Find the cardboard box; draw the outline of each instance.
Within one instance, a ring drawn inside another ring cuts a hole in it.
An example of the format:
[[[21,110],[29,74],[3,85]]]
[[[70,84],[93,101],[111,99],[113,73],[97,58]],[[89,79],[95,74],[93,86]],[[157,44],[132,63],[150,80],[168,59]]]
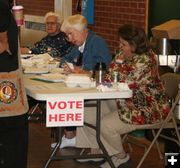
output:
[[[153,37],[156,38],[160,38],[175,39],[180,39],[180,20],[171,20],[169,21],[168,21],[162,24],[151,29],[152,31]]]

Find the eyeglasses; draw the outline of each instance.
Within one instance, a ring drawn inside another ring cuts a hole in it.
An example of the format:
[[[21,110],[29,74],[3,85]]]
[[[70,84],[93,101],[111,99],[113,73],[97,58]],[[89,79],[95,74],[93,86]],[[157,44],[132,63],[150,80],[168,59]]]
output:
[[[70,32],[66,33],[66,34],[69,39],[73,37],[74,35],[74,33],[73,32]]]
[[[47,26],[52,25],[52,26],[57,25],[57,22],[46,22],[46,24]]]
[[[81,34],[79,31],[73,30],[71,31],[69,31],[65,32],[66,36],[66,39],[69,41],[80,36],[78,35]]]

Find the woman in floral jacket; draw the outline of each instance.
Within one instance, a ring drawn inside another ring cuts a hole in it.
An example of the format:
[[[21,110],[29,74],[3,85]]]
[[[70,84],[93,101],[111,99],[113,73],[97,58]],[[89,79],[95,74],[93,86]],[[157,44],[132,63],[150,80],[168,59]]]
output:
[[[128,83],[130,89],[133,90],[133,97],[130,99],[126,99],[122,105],[121,100],[117,102],[118,106],[118,110],[121,121],[122,119],[126,123],[139,125],[146,124],[152,124],[160,122],[161,120],[165,118],[169,111],[169,108],[166,103],[166,98],[164,92],[164,88],[162,83],[160,80],[158,72],[158,66],[156,61],[156,57],[150,48],[149,48],[147,39],[144,31],[135,27],[129,25],[125,25],[120,28],[119,32],[120,38],[120,48],[121,50],[119,54],[117,54],[114,60],[111,64],[109,69],[109,73],[106,77],[108,81],[112,81],[113,72],[118,72],[119,76],[119,82],[124,82]],[[122,63],[119,62],[121,58]]]
[[[118,167],[123,164],[127,163],[130,158],[128,154],[124,150],[121,140],[121,135],[130,132],[139,128],[146,128],[153,124],[160,123],[167,115],[169,111],[169,105],[165,94],[163,85],[159,77],[157,65],[156,58],[149,46],[148,40],[145,33],[143,29],[130,25],[123,25],[119,30],[120,49],[120,53],[115,56],[114,60],[111,64],[106,79],[109,82],[113,82],[113,76],[114,72],[118,73],[119,77],[119,82],[124,82],[128,83],[129,87],[133,92],[132,98],[122,100],[110,101],[106,101],[102,102],[102,111],[103,115],[101,119],[101,138],[103,143],[115,166]],[[94,133],[91,129],[84,126],[83,128],[77,128],[77,147],[83,147],[98,148],[96,141],[95,143]],[[92,110],[88,111],[88,108],[85,112],[85,120],[91,118],[92,122]],[[106,162],[99,167],[103,168],[110,168],[108,162]],[[116,111],[112,111],[113,108]]]

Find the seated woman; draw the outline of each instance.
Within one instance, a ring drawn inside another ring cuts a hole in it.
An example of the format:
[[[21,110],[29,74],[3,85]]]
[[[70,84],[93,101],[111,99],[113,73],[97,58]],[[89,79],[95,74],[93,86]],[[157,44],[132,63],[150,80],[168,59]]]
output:
[[[109,69],[109,73],[106,77],[106,80],[110,82],[112,81],[112,76],[113,72],[118,72],[119,76],[119,82],[124,82],[128,83],[129,87],[133,92],[132,98],[124,99],[125,100],[120,99],[115,101],[112,100],[102,101],[101,135],[101,139],[108,153],[111,157],[112,161],[116,168],[128,162],[131,157],[125,151],[122,144],[121,135],[128,133],[137,129],[138,128],[145,128],[153,124],[156,124],[162,121],[167,115],[169,111],[169,105],[165,93],[164,89],[163,84],[160,79],[158,73],[157,64],[155,56],[149,46],[148,40],[145,33],[143,29],[130,25],[124,25],[119,28],[119,42],[120,46],[121,54],[117,56],[111,64]],[[85,126],[83,127],[78,127],[76,135],[76,146],[83,148],[98,148],[95,136],[95,131]],[[95,124],[95,109],[87,108],[85,111],[85,121]],[[100,166],[102,168],[111,168],[107,161]],[[92,159],[81,159],[77,161],[84,162],[92,160],[97,161],[91,158]]]
[[[21,47],[21,53],[24,54],[28,54],[26,53],[33,54],[42,54],[47,53],[51,56],[57,59],[61,58],[65,55],[70,52],[73,46],[73,44],[68,41],[66,35],[61,31],[60,30],[61,26],[61,22],[60,18],[58,14],[53,12],[48,12],[45,16],[45,22],[47,35],[39,41],[34,44],[33,46],[25,47]],[[29,103],[30,107],[35,106],[37,103],[37,101],[32,100],[34,99],[29,98]],[[45,106],[45,104],[41,102],[40,101],[41,109],[44,110]]]
[[[22,47],[21,49],[21,53],[24,54],[30,53],[31,54],[41,54],[48,53],[50,56],[55,57],[62,57],[66,54],[71,50],[73,45],[69,42],[66,39],[66,35],[62,32],[60,30],[61,25],[59,15],[56,13],[52,12],[48,12],[45,16],[45,20],[47,36],[46,36],[32,46],[26,47]]]
[[[97,35],[93,32],[89,30],[88,31],[87,25],[88,27],[88,23],[85,17],[81,15],[77,14],[78,15],[73,15],[66,18],[62,24],[61,29],[66,35],[68,37],[68,41],[75,45],[74,46],[73,49],[69,53],[64,56],[61,63],[65,70],[70,72],[77,73],[88,73],[92,74],[96,63],[101,62],[105,63],[107,67],[108,67],[111,61],[111,58],[107,44],[103,38]],[[68,146],[75,146],[75,142],[76,128],[74,127],[69,127],[65,129],[65,136],[63,136],[62,141],[60,148]],[[73,63],[74,69],[71,69],[66,63]]]

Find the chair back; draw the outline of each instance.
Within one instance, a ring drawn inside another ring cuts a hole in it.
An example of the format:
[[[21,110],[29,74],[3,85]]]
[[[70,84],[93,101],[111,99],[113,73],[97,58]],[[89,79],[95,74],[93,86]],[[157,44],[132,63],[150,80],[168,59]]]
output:
[[[167,73],[161,76],[162,81],[163,80],[165,85],[166,93],[169,97],[171,101],[172,102],[176,100],[174,99],[179,99],[180,95],[179,96],[180,92],[180,76],[179,74],[171,73]],[[180,106],[178,102],[180,100],[177,100],[177,104],[175,108],[173,113],[175,114],[173,115],[177,118],[175,119],[180,119]]]
[[[169,113],[165,119],[165,120],[158,124],[147,127],[148,130],[148,128],[152,130],[152,133],[153,137],[152,141],[142,157],[136,168],[140,168],[142,165],[142,164],[152,148],[155,143],[160,157],[162,160],[162,154],[160,150],[158,141],[157,141],[159,137],[163,138],[169,141],[176,142],[180,147],[180,134],[177,125],[177,123],[173,114],[174,110],[175,110],[180,98],[180,91],[179,87],[180,81],[180,75],[173,73],[166,73],[161,76],[161,80],[164,82],[165,88],[166,93],[169,98],[174,100],[172,103],[172,105]],[[177,137],[176,139],[173,135],[173,137],[169,135],[167,136],[161,133],[163,129],[164,129],[168,128],[175,129],[175,130]],[[154,129],[158,129],[157,133],[156,131],[155,133]]]
[[[175,99],[176,96],[178,92],[180,81],[180,74],[172,73],[166,73],[161,76],[161,80],[163,81],[165,86],[165,90],[167,95],[170,99]]]

